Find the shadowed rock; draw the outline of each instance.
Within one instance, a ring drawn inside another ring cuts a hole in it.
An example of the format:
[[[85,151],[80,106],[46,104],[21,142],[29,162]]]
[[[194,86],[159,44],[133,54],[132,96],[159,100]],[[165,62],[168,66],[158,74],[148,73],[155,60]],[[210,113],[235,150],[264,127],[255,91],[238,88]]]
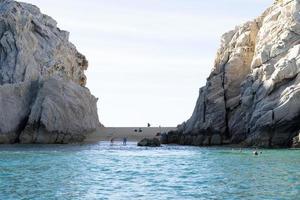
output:
[[[292,147],[295,148],[300,148],[300,133],[299,135],[293,138],[293,143]]]
[[[150,139],[146,139],[146,138],[142,140],[136,145],[140,146],[151,147],[160,147],[161,145],[160,141],[156,138]]]

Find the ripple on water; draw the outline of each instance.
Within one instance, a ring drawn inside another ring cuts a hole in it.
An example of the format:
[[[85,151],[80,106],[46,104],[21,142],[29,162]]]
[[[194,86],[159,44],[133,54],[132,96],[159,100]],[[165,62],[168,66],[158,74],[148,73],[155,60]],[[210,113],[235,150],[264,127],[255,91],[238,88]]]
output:
[[[165,146],[161,148],[145,148],[137,147],[135,143],[130,143],[126,146],[118,145],[111,146],[108,142],[90,145],[30,145],[4,146],[0,147],[0,199],[229,199],[298,199],[300,192],[300,174],[299,170],[300,162],[299,151],[281,150],[264,150],[263,154],[257,157],[253,156],[251,149],[242,151],[223,148],[203,148],[176,146]]]

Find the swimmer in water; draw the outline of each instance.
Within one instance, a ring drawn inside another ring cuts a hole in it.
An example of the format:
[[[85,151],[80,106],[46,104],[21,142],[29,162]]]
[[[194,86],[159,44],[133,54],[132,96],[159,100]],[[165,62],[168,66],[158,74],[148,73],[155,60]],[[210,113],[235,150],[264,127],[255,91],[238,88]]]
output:
[[[256,147],[254,152],[253,150],[253,154],[256,156],[260,155],[259,154],[257,149]]]

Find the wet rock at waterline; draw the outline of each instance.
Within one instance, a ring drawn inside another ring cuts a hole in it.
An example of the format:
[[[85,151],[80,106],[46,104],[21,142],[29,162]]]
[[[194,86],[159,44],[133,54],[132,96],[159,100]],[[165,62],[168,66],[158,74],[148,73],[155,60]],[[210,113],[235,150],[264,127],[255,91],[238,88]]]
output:
[[[140,146],[149,147],[160,147],[161,145],[160,140],[156,138],[150,139],[144,138],[146,139],[144,139],[137,143],[139,144],[136,145]]]
[[[95,130],[100,124],[98,120],[97,109],[96,104],[97,100],[85,86],[86,80],[84,73],[88,66],[88,62],[85,57],[76,50],[75,46],[68,41],[69,33],[58,28],[55,20],[48,16],[41,13],[37,7],[29,4],[16,2],[11,0],[0,0],[0,103],[0,143],[60,143],[79,142],[84,140],[87,134]]]
[[[178,131],[169,133],[167,143],[173,143],[189,145],[207,145],[240,144],[247,146],[280,147],[287,147],[292,145],[294,137],[299,133],[300,127],[300,11],[300,0],[283,0],[277,1],[260,16],[224,34],[221,40],[221,46],[217,53],[214,66],[205,86],[200,89],[199,96],[194,112],[189,120],[178,126]]]

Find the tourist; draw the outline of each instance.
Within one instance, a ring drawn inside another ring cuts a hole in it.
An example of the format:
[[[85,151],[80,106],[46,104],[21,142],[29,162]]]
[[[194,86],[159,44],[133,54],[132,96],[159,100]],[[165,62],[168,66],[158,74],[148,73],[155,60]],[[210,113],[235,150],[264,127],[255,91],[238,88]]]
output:
[[[123,139],[123,145],[126,146],[127,142],[127,138],[125,136]]]
[[[110,143],[112,146],[114,143],[114,138],[111,138]]]
[[[256,147],[254,152],[253,150],[253,154],[256,156],[260,155],[259,154],[257,149]]]

